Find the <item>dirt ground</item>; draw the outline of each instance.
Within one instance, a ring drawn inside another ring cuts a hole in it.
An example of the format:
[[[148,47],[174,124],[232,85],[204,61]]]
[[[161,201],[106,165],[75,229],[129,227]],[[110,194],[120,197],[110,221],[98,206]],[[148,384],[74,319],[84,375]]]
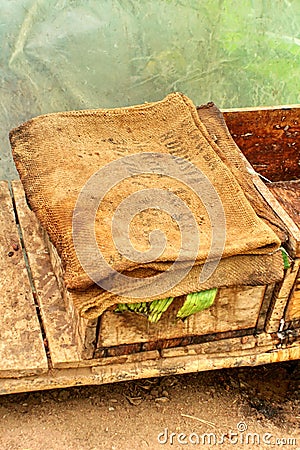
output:
[[[135,381],[101,386],[92,386],[4,396],[0,397],[0,450],[119,450],[200,448],[205,449],[213,448],[234,449],[279,448],[300,449],[300,361],[250,368],[241,368]]]

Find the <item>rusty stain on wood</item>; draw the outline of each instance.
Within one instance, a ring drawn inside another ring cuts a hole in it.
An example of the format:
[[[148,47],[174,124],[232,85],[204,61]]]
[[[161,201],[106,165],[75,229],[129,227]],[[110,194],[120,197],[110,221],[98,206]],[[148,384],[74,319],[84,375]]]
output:
[[[227,126],[235,141],[255,170],[272,181],[288,181],[294,179],[300,179],[300,167],[299,163],[300,147],[300,107],[292,107],[288,109],[274,108],[261,109],[257,108],[251,111],[240,110],[223,112]]]

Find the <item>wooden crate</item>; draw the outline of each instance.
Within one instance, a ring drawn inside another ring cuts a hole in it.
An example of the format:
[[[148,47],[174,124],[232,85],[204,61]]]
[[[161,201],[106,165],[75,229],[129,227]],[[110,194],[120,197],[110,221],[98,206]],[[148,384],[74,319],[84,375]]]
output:
[[[129,312],[121,314],[114,313],[112,309],[105,312],[99,319],[88,320],[80,317],[73,305],[72,294],[66,290],[63,284],[60,259],[51,243],[47,240],[53,267],[63,296],[74,325],[75,340],[82,358],[88,358],[119,355],[148,350],[157,350],[208,341],[223,336],[236,336],[257,333],[265,329],[269,332],[276,332],[286,311],[287,322],[292,320],[295,326],[298,322],[299,308],[298,291],[294,289],[299,264],[300,246],[300,233],[294,207],[299,206],[298,195],[286,197],[282,205],[276,198],[282,199],[278,192],[278,183],[270,183],[268,188],[257,175],[252,174],[257,189],[287,226],[289,233],[287,249],[293,260],[291,268],[286,271],[284,281],[276,285],[235,287],[219,289],[214,305],[208,309],[192,316],[184,322],[176,320],[176,313],[182,299],[176,300],[157,324],[150,324],[146,318]],[[265,177],[278,179],[278,175],[275,171],[273,158],[265,158],[265,152],[274,149],[285,158],[283,163],[277,158],[276,163],[282,172],[282,179],[300,176],[300,166],[294,162],[298,149],[294,144],[299,126],[295,122],[300,113],[298,108],[281,110],[235,111],[225,113],[225,117],[231,133],[239,146],[246,154],[255,168],[260,169],[264,167],[263,173]],[[288,301],[292,290],[295,291],[294,299],[290,299],[288,308]],[[280,152],[277,148],[279,140],[284,148]],[[284,204],[291,205],[285,211]],[[288,185],[295,182],[285,181]],[[287,134],[290,129],[292,136]]]
[[[13,190],[19,213],[19,223],[21,228],[30,266],[38,269],[39,260],[34,255],[31,248],[34,242],[39,242],[43,246],[49,260],[51,269],[54,273],[59,291],[65,305],[68,321],[73,330],[75,345],[80,356],[85,359],[91,359],[95,357],[114,356],[149,350],[154,350],[205,341],[214,339],[214,335],[229,336],[238,336],[249,335],[263,330],[267,309],[270,303],[274,285],[266,286],[221,288],[219,292],[213,306],[207,310],[192,316],[183,322],[174,320],[180,299],[175,301],[157,324],[150,324],[146,318],[132,313],[117,314],[108,309],[99,319],[88,320],[80,316],[74,306],[72,298],[73,294],[65,289],[62,274],[61,263],[56,251],[41,228],[34,214],[28,209],[21,184],[13,181]]]
[[[256,365],[300,358],[299,321],[299,285],[300,231],[290,211],[276,200],[276,189],[271,193],[258,176],[252,175],[256,186],[287,225],[289,232],[288,250],[293,260],[292,266],[287,270],[283,282],[273,286],[267,286],[221,289],[214,306],[183,323],[164,329],[163,323],[153,326],[144,320],[118,316],[108,311],[97,321],[88,321],[79,317],[73,307],[70,296],[65,293],[59,275],[60,267],[54,251],[50,257],[49,247],[34,215],[28,208],[20,182],[0,183],[0,233],[1,269],[0,286],[2,295],[1,310],[4,323],[0,330],[0,394],[87,384],[98,384],[133,379],[247,365]],[[283,138],[291,121],[296,122],[300,109],[285,109],[226,112],[225,117],[231,131],[253,166],[259,169],[258,164],[264,164],[264,175],[276,181],[280,179],[287,181],[299,178],[299,167],[293,163],[298,154],[295,148],[296,136],[287,136],[290,148]],[[274,142],[281,138],[284,163],[280,166],[286,177],[277,178],[272,160],[269,173],[263,149],[273,148],[270,136],[272,130],[279,134],[274,137]],[[262,117],[274,123],[264,136],[259,130],[265,126]],[[284,166],[290,158],[291,165]],[[252,147],[248,141],[252,137]]]

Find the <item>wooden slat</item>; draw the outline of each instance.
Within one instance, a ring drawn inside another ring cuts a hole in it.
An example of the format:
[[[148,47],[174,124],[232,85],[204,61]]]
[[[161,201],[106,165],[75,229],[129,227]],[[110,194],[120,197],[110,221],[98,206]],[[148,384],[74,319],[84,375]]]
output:
[[[287,246],[290,256],[294,258],[296,257],[300,257],[300,230],[282,206],[278,201],[273,194],[258,176],[254,175],[254,183],[256,187],[267,201],[274,211],[280,218],[285,225],[288,231],[289,239]]]
[[[273,193],[279,202],[283,207],[298,227],[300,230],[300,180],[292,180],[294,181],[289,181],[273,183],[269,183],[268,187]]]
[[[288,231],[288,237],[287,248],[291,257],[296,258],[290,269],[286,271],[284,279],[278,287],[273,299],[273,301],[267,316],[266,331],[270,333],[279,330],[280,321],[283,317],[288,300],[297,276],[297,272],[299,267],[300,247],[300,229],[291,217],[279,202],[270,189],[262,181],[257,174],[252,173],[253,181],[255,186],[285,225]],[[293,301],[293,315],[298,313],[299,308],[297,294]],[[251,167],[245,158],[245,162],[251,172]]]
[[[294,289],[290,298],[285,316],[286,321],[291,321],[296,319],[300,319],[300,269],[299,269],[295,284]]]
[[[265,329],[266,322],[268,313],[272,300],[274,293],[275,283],[274,283],[267,285],[262,304],[259,314],[258,320],[256,326],[256,333],[260,333],[264,331]]]
[[[41,315],[45,329],[53,367],[59,367],[68,365],[69,361],[73,363],[81,359],[77,352],[77,348],[75,344],[71,321],[64,304],[51,264],[48,250],[43,238],[43,234],[39,224],[35,215],[27,206],[22,185],[18,180],[12,183],[16,207],[21,230],[23,235],[24,244],[30,265],[31,271]]]
[[[67,311],[70,323],[72,323],[72,331],[79,356],[84,359],[89,359],[93,358],[95,350],[96,334],[98,319],[87,319],[79,315],[79,311],[74,306],[74,302],[73,300],[77,293],[72,293],[66,289],[64,281],[61,260],[57,252],[45,230],[43,230],[43,239],[48,249],[51,263],[58,285],[62,297]]]
[[[67,387],[74,386],[97,384],[102,384],[137,379],[211,370],[234,367],[249,366],[300,359],[300,349],[299,342],[288,348],[278,349],[274,348],[274,344],[270,343],[269,348],[256,346],[252,348],[245,348],[237,352],[236,346],[235,342],[230,341],[234,349],[232,352],[229,347],[227,352],[224,356],[214,352],[210,354],[207,350],[196,354],[178,355],[155,359],[145,359],[145,352],[142,360],[136,359],[127,363],[121,362],[113,362],[109,364],[90,367],[63,369],[55,369],[43,375],[18,379],[0,379],[0,394]],[[262,342],[270,337],[260,335]],[[241,338],[237,338],[239,342]]]
[[[267,321],[266,331],[269,333],[273,332],[278,331],[280,324],[281,319],[283,318],[287,303],[293,289],[294,284],[299,270],[300,260],[298,257],[291,266],[290,268],[285,271],[285,275],[284,280],[280,283],[275,291],[273,300]]]
[[[160,354],[158,350],[152,350],[148,351],[117,356],[108,356],[100,358],[95,358],[87,360],[76,361],[68,363],[65,368],[91,368],[95,366],[106,366],[118,364],[130,364],[135,362],[139,362],[151,360],[157,360],[160,358]]]
[[[233,355],[233,354],[237,355],[242,353],[250,352],[256,352],[255,348],[259,348],[260,353],[264,349],[274,350],[279,342],[280,342],[277,336],[274,337],[269,334],[263,333],[259,335],[252,335],[232,338],[228,338],[210,342],[205,342],[200,344],[188,345],[186,347],[182,347],[162,349],[161,352],[162,357],[171,357],[189,355],[206,355],[212,357],[216,356],[220,358],[221,354],[225,358],[227,354]]]
[[[272,181],[285,181],[293,179],[300,179],[299,152],[300,112],[300,107],[291,105],[284,107],[254,108],[250,111],[240,110],[224,112],[225,121],[233,138],[253,167],[260,173]]]
[[[17,227],[15,221],[12,202],[7,183],[0,181],[0,290],[1,294],[0,311],[1,322],[0,333],[0,377],[18,377],[41,373],[47,371],[48,365],[40,326],[28,277]]]
[[[157,341],[161,339],[171,339],[186,336],[210,334],[211,333],[219,333],[231,330],[254,328],[256,325],[266,286],[248,287],[243,287],[221,288],[213,305],[208,309],[193,315],[185,321],[176,321],[176,317],[177,308],[172,308],[172,305],[162,317],[158,323],[154,324],[149,323],[147,319],[130,312],[121,314],[116,314],[111,311],[105,311],[102,317],[98,347],[106,347],[139,342]]]
[[[286,111],[290,111],[291,110],[296,109],[300,110],[300,104],[296,103],[298,104],[286,104],[280,105],[258,106],[241,107],[235,108],[227,108],[221,109],[222,112],[226,114],[236,113],[240,112],[254,112],[258,113],[262,111],[276,111],[281,110],[279,111],[283,112],[282,110]]]

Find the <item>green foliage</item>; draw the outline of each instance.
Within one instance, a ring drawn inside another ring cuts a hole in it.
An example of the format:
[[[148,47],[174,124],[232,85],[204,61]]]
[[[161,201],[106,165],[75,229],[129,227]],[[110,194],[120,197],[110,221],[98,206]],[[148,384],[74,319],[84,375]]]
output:
[[[290,263],[290,258],[286,250],[282,247],[280,249],[282,253],[283,262],[284,264],[284,268],[285,270],[289,268],[290,268],[291,264]]]
[[[114,311],[117,313],[122,313],[126,311],[133,312],[145,316],[150,322],[154,323],[158,322],[162,315],[168,308],[174,300],[173,296],[165,299],[148,302],[118,304]],[[183,320],[192,315],[210,307],[214,301],[217,293],[217,289],[211,289],[196,293],[188,294],[182,306],[178,312],[176,317]]]
[[[194,314],[208,308],[213,304],[218,290],[216,289],[211,289],[190,294],[187,295],[184,303],[180,310],[178,311],[177,316],[178,319],[185,319],[193,314]]]
[[[154,323],[158,322],[162,315],[168,308],[170,306],[174,299],[173,297],[169,297],[161,300],[157,300],[150,302],[131,303],[123,304],[118,304],[114,311],[117,313],[122,313],[125,311],[133,312],[145,316],[150,322]]]

